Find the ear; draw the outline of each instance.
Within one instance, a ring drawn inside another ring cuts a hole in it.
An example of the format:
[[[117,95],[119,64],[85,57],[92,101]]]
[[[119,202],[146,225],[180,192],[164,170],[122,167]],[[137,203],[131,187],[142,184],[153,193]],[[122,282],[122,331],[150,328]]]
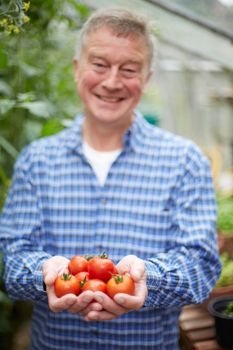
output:
[[[79,64],[77,57],[75,57],[73,58],[73,62],[74,76],[76,83],[78,79],[78,62]]]
[[[152,69],[150,69],[147,74],[146,79],[146,85],[148,83],[152,76],[154,72]]]
[[[145,81],[143,91],[145,92],[148,85],[148,83],[151,78],[153,74],[154,73],[152,69],[150,69],[147,73],[146,78],[145,76]]]

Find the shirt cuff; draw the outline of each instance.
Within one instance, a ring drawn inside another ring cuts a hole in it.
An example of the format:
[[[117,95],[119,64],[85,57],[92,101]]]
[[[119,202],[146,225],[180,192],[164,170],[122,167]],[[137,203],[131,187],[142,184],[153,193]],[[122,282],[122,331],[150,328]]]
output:
[[[145,301],[144,306],[145,307],[154,307],[156,302],[155,297],[159,290],[161,285],[161,274],[158,267],[153,263],[149,261],[145,261],[145,265],[147,276],[147,283],[148,295]]]
[[[41,258],[36,268],[35,267],[34,275],[35,287],[37,291],[44,293],[46,293],[46,290],[45,285],[43,280],[42,271],[42,267],[44,263],[47,259],[51,258],[51,256],[49,254],[48,256]]]

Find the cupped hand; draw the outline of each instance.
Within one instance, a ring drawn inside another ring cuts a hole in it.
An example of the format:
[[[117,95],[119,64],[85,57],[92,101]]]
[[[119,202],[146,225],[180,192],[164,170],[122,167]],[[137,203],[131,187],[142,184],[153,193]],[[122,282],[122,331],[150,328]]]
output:
[[[94,296],[92,291],[88,291],[77,296],[73,294],[67,294],[63,296],[58,298],[55,293],[54,287],[54,283],[57,276],[68,272],[68,266],[69,260],[64,257],[60,256],[55,256],[47,260],[46,260],[42,267],[42,273],[44,282],[46,286],[46,290],[48,298],[48,303],[50,310],[54,312],[58,312],[66,310],[71,313],[76,313],[80,312],[87,313],[90,309],[89,304],[94,300]],[[102,306],[96,303],[92,303],[92,310],[101,310]]]
[[[92,308],[92,305],[80,312],[87,321],[101,321],[110,320],[115,318],[130,311],[138,309],[142,307],[144,303],[148,293],[146,283],[146,273],[144,261],[133,255],[125,256],[117,265],[117,269],[120,274],[128,273],[132,277],[135,283],[135,291],[134,295],[130,295],[122,293],[116,294],[112,300],[108,295],[101,292],[94,292],[94,300],[103,307],[100,311]]]

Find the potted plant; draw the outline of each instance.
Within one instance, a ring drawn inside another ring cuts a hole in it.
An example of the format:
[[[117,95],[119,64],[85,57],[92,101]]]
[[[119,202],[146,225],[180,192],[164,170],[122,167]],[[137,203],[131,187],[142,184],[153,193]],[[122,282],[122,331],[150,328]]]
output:
[[[208,308],[210,314],[215,318],[216,337],[218,344],[225,349],[233,349],[233,295],[229,296],[222,296],[215,298],[209,301]]]

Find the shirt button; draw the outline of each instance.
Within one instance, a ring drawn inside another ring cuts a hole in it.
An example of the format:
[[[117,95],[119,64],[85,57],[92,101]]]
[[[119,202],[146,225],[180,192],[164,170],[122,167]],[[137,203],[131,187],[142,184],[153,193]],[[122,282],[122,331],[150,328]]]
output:
[[[99,250],[102,250],[103,249],[103,245],[101,244],[96,244],[96,248]]]
[[[101,203],[102,205],[106,205],[107,203],[107,201],[104,197],[102,200],[101,198]]]
[[[99,330],[95,329],[92,330],[92,331],[95,336],[98,337],[99,335]]]

